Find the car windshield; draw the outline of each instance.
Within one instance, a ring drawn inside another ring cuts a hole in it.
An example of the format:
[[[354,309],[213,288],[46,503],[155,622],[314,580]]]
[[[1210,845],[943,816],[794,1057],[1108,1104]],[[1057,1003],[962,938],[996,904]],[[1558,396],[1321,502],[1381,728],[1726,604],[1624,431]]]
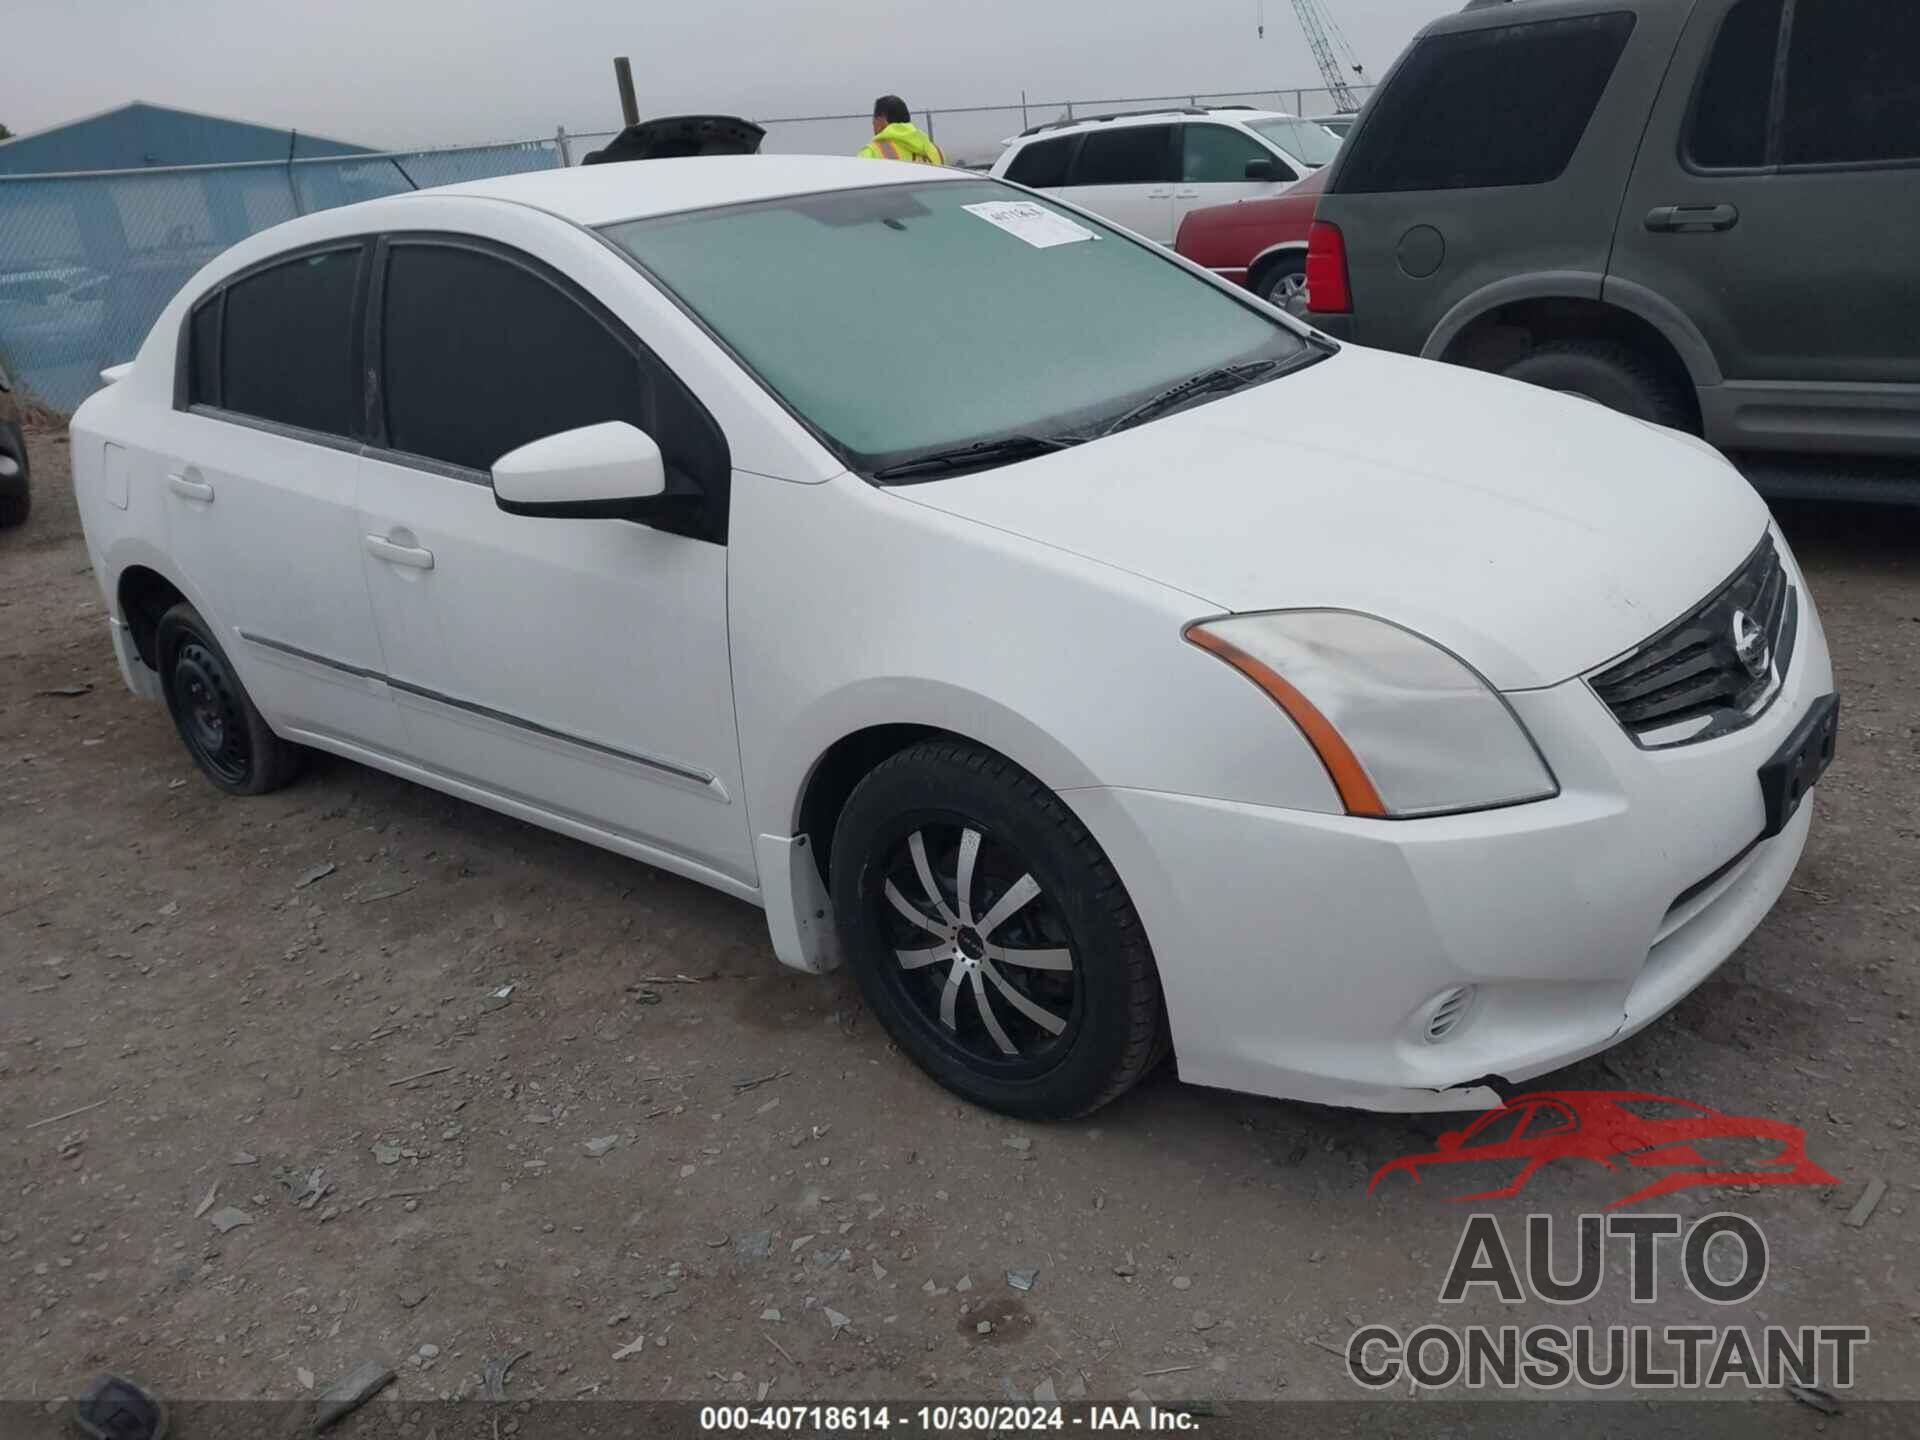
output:
[[[1318,168],[1330,162],[1339,150],[1340,139],[1318,122],[1289,118],[1251,120],[1244,123],[1295,158],[1309,167]]]
[[[872,474],[966,447],[980,447],[975,467],[1022,458],[1017,441],[1034,450],[1091,438],[1181,382],[1231,369],[1235,373],[1193,387],[1194,402],[1326,353],[1248,302],[1240,301],[1151,247],[997,181],[931,180],[794,197],[616,224],[604,231],[670,290],[856,469]]]

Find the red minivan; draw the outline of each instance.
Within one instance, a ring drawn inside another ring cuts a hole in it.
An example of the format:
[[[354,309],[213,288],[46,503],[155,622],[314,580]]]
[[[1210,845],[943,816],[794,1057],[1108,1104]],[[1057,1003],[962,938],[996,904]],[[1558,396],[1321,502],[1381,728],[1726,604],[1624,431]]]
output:
[[[1189,212],[1179,227],[1174,247],[1180,255],[1242,285],[1282,308],[1305,288],[1309,233],[1326,174],[1326,167],[1311,173],[1282,195],[1208,207]]]

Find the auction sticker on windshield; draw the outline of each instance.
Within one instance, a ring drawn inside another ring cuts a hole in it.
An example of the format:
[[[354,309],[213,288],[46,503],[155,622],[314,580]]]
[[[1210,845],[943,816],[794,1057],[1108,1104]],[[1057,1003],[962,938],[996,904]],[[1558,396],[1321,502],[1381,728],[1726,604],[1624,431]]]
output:
[[[1095,233],[1062,215],[1034,202],[1018,201],[993,201],[966,205],[964,209],[1037,248],[1046,248],[1099,238]]]

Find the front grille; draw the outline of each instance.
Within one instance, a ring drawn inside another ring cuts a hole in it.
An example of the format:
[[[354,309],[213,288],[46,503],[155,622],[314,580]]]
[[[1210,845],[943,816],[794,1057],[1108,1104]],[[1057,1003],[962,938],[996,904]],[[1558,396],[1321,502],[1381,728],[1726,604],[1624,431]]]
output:
[[[1700,605],[1588,680],[1593,689],[1637,743],[1650,749],[1700,741],[1738,730],[1762,713],[1778,690],[1791,658],[1797,626],[1797,598],[1770,534],[1734,574]],[[1744,634],[1755,667],[1743,660],[1737,641]],[[1752,644],[1755,629],[1764,640],[1764,653]]]

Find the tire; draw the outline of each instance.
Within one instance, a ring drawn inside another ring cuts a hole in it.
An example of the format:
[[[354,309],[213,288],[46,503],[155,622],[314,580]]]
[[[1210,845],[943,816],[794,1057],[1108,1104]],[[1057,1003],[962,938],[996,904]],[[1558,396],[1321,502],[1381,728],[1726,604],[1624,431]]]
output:
[[[1158,975],[1143,927],[1118,875],[1089,832],[1053,792],[1005,758],[957,740],[928,740],[889,757],[856,785],[842,812],[832,841],[832,899],[850,965],[870,1007],[906,1054],[946,1088],[982,1106],[1026,1119],[1082,1116],[1119,1097],[1164,1054],[1164,1016]],[[958,896],[963,869],[971,880],[968,902]]]
[[[1546,342],[1501,372],[1507,377],[1546,388],[1583,396],[1618,412],[1670,428],[1692,430],[1694,426],[1685,390],[1641,351],[1621,341],[1573,339]]]
[[[1296,295],[1304,293],[1306,286],[1306,256],[1303,251],[1289,254],[1269,263],[1257,282],[1257,293],[1269,303],[1284,311]]]
[[[290,783],[303,766],[306,751],[275,736],[253,703],[212,631],[191,604],[180,602],[164,612],[157,626],[156,646],[166,703],[186,749],[208,779],[221,790],[238,795],[261,795]]]
[[[30,473],[27,449],[23,433],[16,424],[0,421],[0,455],[12,460],[18,468],[17,475],[0,478],[0,528],[16,527],[25,523],[31,510]]]

